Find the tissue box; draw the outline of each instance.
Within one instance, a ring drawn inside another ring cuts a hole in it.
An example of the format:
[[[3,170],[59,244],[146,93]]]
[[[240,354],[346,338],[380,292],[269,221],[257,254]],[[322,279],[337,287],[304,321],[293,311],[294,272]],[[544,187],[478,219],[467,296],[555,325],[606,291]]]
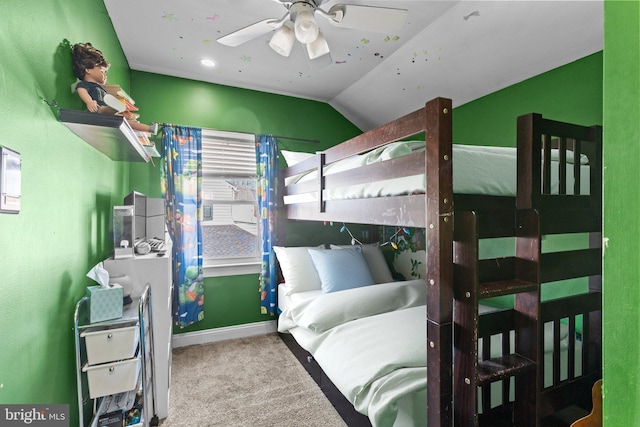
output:
[[[119,318],[123,316],[123,288],[116,284],[111,287],[107,288],[99,286],[91,286],[87,288],[87,295],[89,298],[89,322],[92,323]]]

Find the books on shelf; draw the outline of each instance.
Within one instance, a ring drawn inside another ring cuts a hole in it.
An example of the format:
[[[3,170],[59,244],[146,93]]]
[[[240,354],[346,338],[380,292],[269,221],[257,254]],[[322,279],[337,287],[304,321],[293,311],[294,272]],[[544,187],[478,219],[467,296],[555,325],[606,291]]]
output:
[[[138,109],[135,105],[135,102],[132,97],[117,84],[105,84],[103,86],[107,92],[107,93],[112,95],[122,102],[125,106],[128,111],[138,111]]]
[[[143,147],[151,157],[160,157],[160,154],[156,148],[154,142],[150,141],[146,132],[135,131],[136,135],[143,146]]]
[[[142,144],[142,145],[147,146],[155,145],[154,143],[149,140],[148,135],[146,132],[136,131],[134,131],[136,135]]]
[[[126,110],[118,114],[124,116],[128,121],[138,121],[140,114],[136,113],[139,109],[135,106],[135,102],[133,98],[117,84],[104,84],[103,86],[107,93],[113,96],[125,105]],[[148,151],[152,146],[155,151],[155,146],[153,142],[149,141],[149,134],[144,132],[136,131],[135,133],[142,144]]]

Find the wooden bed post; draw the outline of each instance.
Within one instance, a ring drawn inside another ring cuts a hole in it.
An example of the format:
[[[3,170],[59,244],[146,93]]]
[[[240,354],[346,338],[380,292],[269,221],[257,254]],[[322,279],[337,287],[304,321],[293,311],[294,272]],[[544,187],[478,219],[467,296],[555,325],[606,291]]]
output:
[[[453,199],[452,176],[452,103],[450,99],[436,98],[425,105],[426,175],[426,208],[427,284],[427,389],[428,397],[427,418],[429,427],[451,426],[453,422],[452,412],[453,396],[452,389],[453,377],[452,373],[453,317]]]

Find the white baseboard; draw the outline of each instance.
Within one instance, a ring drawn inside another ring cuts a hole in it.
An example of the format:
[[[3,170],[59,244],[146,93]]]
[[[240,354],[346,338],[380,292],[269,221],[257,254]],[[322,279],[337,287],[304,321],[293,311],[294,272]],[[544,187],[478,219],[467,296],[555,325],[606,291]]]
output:
[[[240,325],[179,334],[174,334],[172,338],[172,344],[173,348],[209,343],[233,339],[273,333],[277,332],[277,323],[274,319],[273,321],[256,322],[247,324]]]

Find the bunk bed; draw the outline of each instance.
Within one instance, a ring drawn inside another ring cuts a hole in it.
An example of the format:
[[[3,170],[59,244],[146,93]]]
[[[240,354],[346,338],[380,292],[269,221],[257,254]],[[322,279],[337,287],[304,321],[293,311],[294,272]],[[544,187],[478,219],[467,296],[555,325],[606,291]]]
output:
[[[520,426],[541,426],[552,420],[580,417],[578,408],[589,408],[592,386],[601,375],[601,235],[602,185],[601,128],[562,123],[531,114],[517,118],[516,181],[511,189],[478,194],[456,189],[453,171],[452,100],[437,98],[426,103],[425,107],[317,154],[283,170],[278,185],[282,196],[281,219],[338,222],[424,228],[426,243],[426,341],[426,419],[429,426],[515,425]],[[355,168],[334,166],[415,136],[424,134],[423,149],[377,162],[364,162]],[[352,195],[343,188],[419,176],[424,188],[387,191]],[[584,292],[543,301],[541,295],[543,284],[556,283],[581,277],[588,283]],[[515,254],[480,260],[479,241],[507,237],[514,240]],[[586,246],[551,252],[543,251],[543,238],[554,235],[585,235]],[[513,307],[489,310],[483,309],[485,300],[513,294]]]

